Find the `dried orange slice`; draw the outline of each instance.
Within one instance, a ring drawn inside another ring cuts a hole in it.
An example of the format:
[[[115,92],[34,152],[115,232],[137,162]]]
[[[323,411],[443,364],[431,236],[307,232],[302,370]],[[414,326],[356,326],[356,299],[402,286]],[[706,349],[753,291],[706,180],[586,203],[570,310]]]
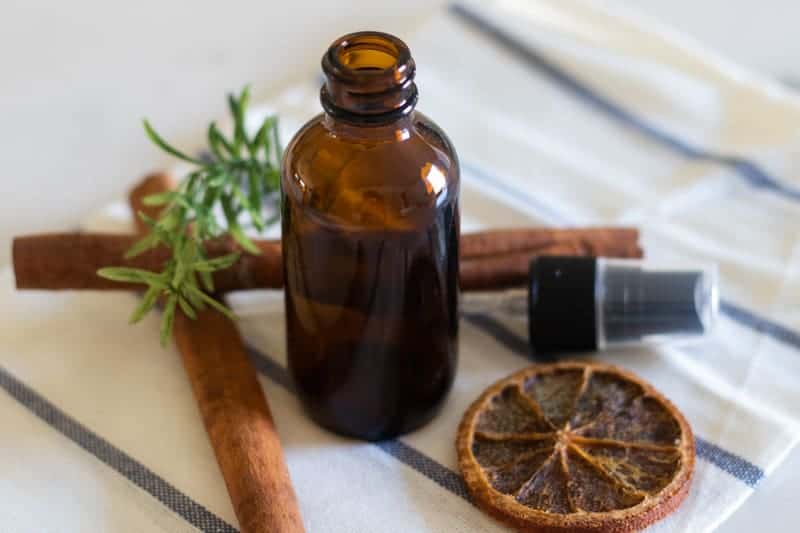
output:
[[[690,427],[681,413],[662,395],[651,386],[627,371],[609,365],[585,362],[566,362],[528,367],[492,385],[469,408],[460,425],[457,443],[460,467],[469,491],[478,505],[500,520],[525,532],[625,532],[643,529],[676,509],[688,493],[695,460],[694,440]]]

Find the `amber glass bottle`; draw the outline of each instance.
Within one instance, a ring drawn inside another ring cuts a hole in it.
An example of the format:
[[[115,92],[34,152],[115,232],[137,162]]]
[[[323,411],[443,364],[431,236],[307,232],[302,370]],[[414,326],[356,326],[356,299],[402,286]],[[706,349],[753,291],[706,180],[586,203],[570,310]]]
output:
[[[435,416],[451,386],[457,363],[458,296],[459,168],[455,152],[446,135],[429,119],[415,110],[418,92],[414,82],[415,64],[405,43],[390,35],[376,32],[360,32],[343,37],[333,43],[321,61],[326,80],[320,94],[324,112],[307,123],[291,141],[284,160],[282,180],[282,221],[286,308],[288,363],[300,397],[314,421],[336,432],[369,440],[386,438],[415,429]]]

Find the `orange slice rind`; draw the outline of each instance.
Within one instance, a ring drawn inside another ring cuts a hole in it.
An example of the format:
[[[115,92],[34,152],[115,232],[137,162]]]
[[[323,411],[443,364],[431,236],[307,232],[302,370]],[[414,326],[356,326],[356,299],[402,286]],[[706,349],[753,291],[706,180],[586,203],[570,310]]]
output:
[[[666,516],[678,507],[688,493],[695,461],[694,437],[685,418],[661,393],[631,373],[613,366],[588,362],[562,362],[528,367],[492,385],[467,410],[460,425],[457,442],[460,469],[475,503],[494,517],[524,532],[624,532],[641,530]]]

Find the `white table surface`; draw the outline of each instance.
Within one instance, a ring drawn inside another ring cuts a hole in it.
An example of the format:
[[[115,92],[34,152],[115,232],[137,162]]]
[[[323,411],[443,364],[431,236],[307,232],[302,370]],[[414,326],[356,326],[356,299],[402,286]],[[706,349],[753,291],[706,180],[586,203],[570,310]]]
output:
[[[52,1],[4,0],[0,4],[0,159],[4,176],[0,183],[0,266],[8,263],[11,236],[18,233],[73,228],[87,212],[121,196],[142,174],[169,162],[144,136],[139,121],[146,115],[161,133],[179,145],[195,146],[200,142],[209,118],[224,115],[224,93],[251,82],[256,96],[315,67],[328,42],[340,34],[368,27],[400,34],[446,2],[439,0],[405,0],[401,2],[377,2],[368,0],[281,2],[236,0],[225,2],[142,0],[135,2],[91,0]],[[727,0],[690,1],[625,0],[677,27],[747,65],[785,79],[800,80],[800,41],[792,38],[800,12],[800,4],[791,0],[774,0],[732,10]],[[800,452],[794,451],[779,471],[768,477],[741,509],[719,529],[724,533],[747,533],[758,530],[776,533],[796,531],[794,500],[800,489]]]

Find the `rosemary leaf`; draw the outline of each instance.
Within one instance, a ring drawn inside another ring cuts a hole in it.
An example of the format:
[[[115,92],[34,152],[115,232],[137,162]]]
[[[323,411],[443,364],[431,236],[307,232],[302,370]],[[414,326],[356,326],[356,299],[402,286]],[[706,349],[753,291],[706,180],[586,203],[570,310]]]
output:
[[[190,293],[199,298],[205,303],[222,313],[232,320],[236,320],[236,317],[228,308],[218,301],[195,288],[188,288]]]
[[[145,271],[140,269],[124,267],[105,267],[107,268],[102,268],[96,273],[101,277],[117,282],[138,283],[145,283],[144,279],[142,275]]]
[[[192,275],[187,278],[180,292],[182,296],[188,300],[195,309],[202,310],[206,307],[202,299],[196,296],[196,292],[200,292],[197,282],[196,276]],[[192,288],[197,291],[193,293]]]
[[[245,234],[238,222],[237,215],[235,211],[230,197],[224,196],[221,199],[223,211],[227,220],[228,226],[228,231],[237,243],[245,250],[253,254],[258,255],[260,251]]]
[[[278,161],[278,167],[280,166],[283,155],[283,150],[279,138],[278,120],[276,115],[275,117],[271,117],[273,121],[271,129],[273,138],[272,141],[275,151],[276,160]]]
[[[212,122],[209,127],[208,135],[209,147],[219,161],[225,160],[228,156],[236,157],[238,156],[233,146],[220,131],[214,122]]]
[[[170,335],[171,334],[175,316],[176,306],[178,300],[178,296],[173,294],[168,298],[162,318],[160,332],[161,342],[162,346],[165,346]]]
[[[178,296],[177,299],[179,305],[181,309],[187,316],[193,320],[197,318],[196,313],[188,301],[182,296]]]
[[[173,191],[166,191],[166,192],[154,194],[148,196],[143,199],[143,204],[149,206],[158,206],[167,204],[172,201],[176,198],[180,196],[180,193]]]
[[[248,210],[250,213],[251,218],[257,230],[260,232],[264,232],[264,219],[261,213],[261,205],[263,193],[262,183],[257,172],[251,172],[248,176],[249,185],[248,198]]]
[[[207,292],[214,292],[214,285],[212,273],[208,271],[199,271],[199,275],[201,280],[204,287]]]
[[[268,139],[268,133],[270,125],[269,121],[265,121],[259,129],[252,141],[248,143],[248,150],[252,158],[256,158],[259,150],[263,147],[266,139]],[[268,156],[269,152],[270,151],[266,150],[265,152]]]
[[[204,242],[229,234],[247,253],[258,254],[259,250],[247,236],[242,228],[252,226],[261,231],[277,221],[277,215],[265,220],[264,199],[277,208],[280,170],[281,146],[278,138],[277,117],[271,116],[264,120],[252,138],[248,136],[245,124],[250,94],[247,86],[237,95],[229,95],[228,103],[233,119],[233,139],[227,138],[213,122],[208,126],[207,136],[209,157],[202,159],[190,156],[174,147],[157,134],[148,121],[144,121],[145,134],[162,150],[195,166],[182,180],[176,190],[147,196],[143,204],[150,206],[164,206],[158,218],[154,219],[143,213],[138,214],[150,231],[125,253],[128,259],[158,246],[165,246],[171,252],[160,273],[126,267],[100,268],[98,275],[120,282],[136,283],[148,286],[145,295],[131,317],[131,322],[137,322],[151,310],[162,296],[167,297],[161,324],[162,343],[167,341],[178,307],[186,316],[195,317],[197,311],[210,306],[232,318],[233,314],[222,304],[203,291],[214,292],[213,273],[228,268],[242,255],[238,252],[210,259],[205,255]],[[220,223],[216,215],[221,210],[225,221]]]
[[[218,270],[222,270],[230,267],[238,260],[241,254],[237,252],[207,260],[202,260],[194,263],[193,267],[194,271],[208,273]]]
[[[147,120],[144,120],[143,123],[146,133],[151,140],[153,142],[163,150],[178,158],[187,162],[199,165],[203,165],[203,162],[184,154],[167,143],[157,134]]]
[[[149,312],[150,312],[157,302],[162,290],[156,287],[150,287],[145,293],[139,305],[129,319],[129,324],[134,324],[138,322]]]
[[[234,119],[234,148],[238,156],[242,146],[246,143],[245,122],[245,111],[249,101],[249,87],[246,86],[242,91],[238,99],[229,94],[229,106]]]
[[[153,248],[159,244],[160,240],[158,235],[154,233],[151,233],[139,240],[126,252],[125,257],[127,260],[137,256],[146,251]]]

